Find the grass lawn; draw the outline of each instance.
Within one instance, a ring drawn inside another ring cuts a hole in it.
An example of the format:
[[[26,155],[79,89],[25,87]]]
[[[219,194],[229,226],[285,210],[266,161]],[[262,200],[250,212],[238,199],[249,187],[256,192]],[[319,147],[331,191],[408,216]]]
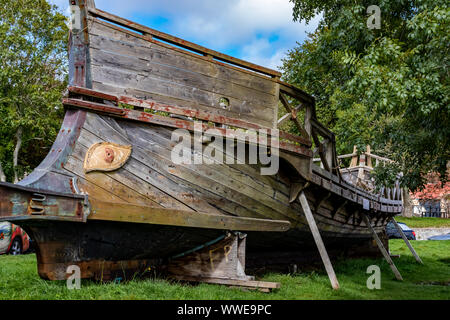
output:
[[[203,300],[220,299],[351,299],[450,299],[450,241],[412,241],[413,245],[425,264],[420,266],[414,259],[402,240],[390,240],[390,249],[392,254],[400,254],[401,258],[393,259],[404,279],[403,282],[396,281],[387,263],[381,259],[364,259],[341,261],[334,261],[335,269],[341,288],[338,292],[331,289],[327,275],[323,270],[301,272],[294,275],[270,273],[263,276],[261,280],[281,282],[281,289],[270,293],[264,293],[208,284],[192,285],[151,279],[135,280],[119,284],[109,283],[103,284],[82,279],[80,290],[67,290],[65,281],[52,282],[41,280],[37,274],[35,255],[11,256],[6,255],[0,256],[0,299],[166,299],[199,299]],[[369,290],[366,286],[367,279],[370,275],[365,273],[369,265],[378,265],[381,269],[381,290]]]
[[[397,222],[402,222],[404,223],[411,228],[450,228],[450,219],[437,218],[425,217],[413,217],[409,218],[400,216],[395,217],[395,218]]]

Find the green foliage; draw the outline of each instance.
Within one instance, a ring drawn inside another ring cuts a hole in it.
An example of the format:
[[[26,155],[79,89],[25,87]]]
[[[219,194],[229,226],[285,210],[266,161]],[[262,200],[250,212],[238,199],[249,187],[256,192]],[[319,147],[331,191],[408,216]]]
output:
[[[54,140],[59,129],[63,113],[61,102],[61,97],[66,86],[67,70],[67,27],[65,23],[66,18],[56,11],[56,7],[49,4],[44,0],[0,0],[0,71],[0,160],[9,182],[14,175],[14,169],[18,170],[19,175],[29,171],[40,163]],[[13,153],[17,140],[15,136],[19,128],[22,128],[22,148],[20,149],[18,167],[13,169]]]
[[[339,153],[351,153],[353,145],[362,146],[370,144],[375,153],[388,157],[396,161],[398,167],[380,168],[378,172],[386,182],[388,174],[396,175],[399,171],[403,172],[402,184],[414,190],[423,185],[423,174],[432,171],[440,171],[442,179],[446,178],[446,163],[450,159],[449,78],[449,40],[450,10],[447,2],[436,0],[405,1],[332,1],[291,0],[294,4],[294,20],[308,20],[321,11],[324,16],[317,30],[302,44],[290,51],[283,65],[284,79],[315,95],[319,119],[336,133]],[[369,29],[366,24],[368,16],[365,9],[374,3],[381,8],[381,29]]]

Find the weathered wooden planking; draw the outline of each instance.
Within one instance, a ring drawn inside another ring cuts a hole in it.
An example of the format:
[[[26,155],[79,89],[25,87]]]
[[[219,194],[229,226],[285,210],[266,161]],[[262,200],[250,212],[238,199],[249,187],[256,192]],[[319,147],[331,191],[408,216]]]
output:
[[[351,219],[349,222],[347,216],[348,218],[349,213],[343,209],[340,209],[344,212],[340,213],[335,213],[333,216],[333,206],[331,205],[328,207],[323,205],[329,202],[329,200],[325,200],[314,213],[317,221],[328,225],[330,232],[334,228],[336,228],[337,232],[348,233],[353,233],[368,234],[367,228],[359,225],[353,225]],[[311,206],[314,206],[320,198],[317,197],[317,191],[313,189],[306,189],[305,194],[307,199]],[[347,210],[350,210],[352,216],[354,209],[349,206]],[[326,230],[323,226],[320,230]]]
[[[122,94],[127,93],[124,89],[129,88],[144,91],[150,95],[155,92],[163,100],[157,102],[168,103],[172,103],[165,99],[165,96],[188,101],[197,105],[194,108],[198,109],[204,106],[205,111],[212,111],[220,109],[223,111],[223,115],[236,118],[242,118],[266,127],[273,127],[273,111],[267,112],[268,109],[259,109],[246,101],[239,101],[229,97],[230,104],[229,111],[225,110],[220,107],[220,100],[225,96],[218,94],[205,91],[197,88],[180,85],[175,83],[169,79],[163,79],[157,78],[151,73],[146,74],[124,69],[119,69],[103,66],[92,65],[91,68],[93,75],[93,89],[100,90],[101,88],[95,85],[97,82],[118,88],[122,88]],[[117,89],[113,93],[121,93]],[[179,107],[183,107],[182,103]]]
[[[86,174],[84,174],[82,162],[79,160],[71,156],[63,167],[69,171],[70,171],[79,177],[83,179],[80,185],[80,189],[92,198],[108,200],[112,197],[116,198],[122,202],[136,203],[137,204],[158,207],[162,207],[161,205],[141,195],[129,187],[103,173],[97,172],[93,172]],[[88,184],[82,183],[84,181],[90,182]]]
[[[185,205],[171,196],[147,183],[146,181],[134,175],[126,170],[122,170],[119,172],[108,172],[104,173],[119,183],[123,183],[129,187],[135,192],[144,196],[164,207],[183,210],[189,210],[189,207]],[[72,156],[78,159],[82,162],[84,159],[87,149],[93,144],[106,141],[82,128],[76,145],[72,154]],[[126,132],[121,129],[113,119],[107,118],[106,122],[116,130],[120,130],[126,137]]]
[[[90,110],[97,113],[105,113],[115,117],[127,119],[146,123],[150,123],[179,129],[183,129],[191,131],[196,131],[196,122],[186,119],[179,119],[179,117],[170,117],[149,112],[140,109],[136,110],[114,106],[108,104],[100,103],[73,98],[63,98],[63,105],[72,108],[80,108]],[[247,141],[246,144],[264,147],[270,147],[271,143],[276,149],[280,149],[284,152],[289,152],[301,155],[303,158],[312,156],[312,151],[305,146],[283,141],[276,142],[272,144],[272,139],[267,139],[267,135],[261,134],[257,135],[256,132],[252,132],[244,134],[238,129],[219,127],[215,126],[213,131],[208,132],[208,135],[213,136],[224,137],[228,139],[236,139],[240,141],[245,141],[247,136],[252,136],[256,138],[256,143]],[[204,131],[212,129],[212,125],[208,123],[199,123],[199,128]],[[305,167],[303,171],[307,169]]]
[[[401,211],[401,201],[388,200],[369,193],[363,190],[356,188],[352,185],[348,184],[341,180],[336,176],[314,165],[313,166],[313,170],[314,174],[312,176],[314,183],[328,190],[332,190],[335,194],[337,189],[340,195],[349,200],[355,203],[362,205],[363,199],[370,200],[370,207],[378,211],[395,213]],[[384,204],[391,204],[396,206],[391,208],[386,208]],[[339,185],[339,189],[332,185],[335,184]]]
[[[137,160],[142,152],[135,148],[132,153],[131,157],[122,169],[128,171],[142,180],[142,184],[149,184],[156,188],[192,209],[196,211],[211,212],[217,212],[217,209],[209,204],[201,198],[195,195],[195,191],[171,179],[157,171],[158,164],[150,159],[146,159],[146,157],[140,157],[141,161]],[[115,143],[126,144],[130,142],[121,136],[97,115],[89,114],[83,129],[87,131],[102,139],[115,140]],[[85,139],[88,136],[84,135]]]
[[[315,213],[316,219],[324,221],[331,226],[337,227],[340,231],[338,232],[349,233],[353,233],[368,234],[367,230],[361,224],[360,219],[356,219],[357,215],[357,211],[353,211],[351,208],[349,212],[344,212],[336,214],[331,219],[332,212],[324,207],[320,207]],[[378,233],[382,229],[377,229]]]
[[[118,181],[119,181],[133,188],[135,192],[141,193],[162,205],[163,207],[183,210],[187,210],[191,209],[180,201],[161,191],[150,182],[149,179],[144,180],[138,176],[129,171],[127,167],[124,167],[120,172],[110,173],[105,173]],[[88,148],[84,145],[89,145],[93,141],[98,138],[94,135],[84,129],[83,129],[81,133],[79,142],[81,147],[76,146],[75,151],[81,148],[85,151]],[[219,214],[225,212],[235,213],[240,211],[233,207],[225,206],[227,210],[217,210],[217,207],[222,207],[218,204],[222,204],[227,203],[222,199],[218,199],[214,203],[213,207],[208,206],[209,212]],[[206,198],[207,202],[210,203],[212,199]]]
[[[93,54],[92,59],[92,66],[97,66],[118,69],[124,72],[128,71],[137,73],[143,76],[149,76],[156,81],[160,81],[164,83],[169,83],[173,86],[189,91],[196,90],[203,93],[205,96],[209,94],[208,100],[200,101],[205,105],[208,101],[211,107],[226,109],[230,113],[236,113],[242,110],[251,110],[251,113],[255,119],[261,118],[260,113],[273,113],[274,108],[276,101],[274,96],[264,97],[263,94],[252,95],[233,84],[214,83],[214,79],[209,79],[202,76],[200,77],[193,73],[170,67],[158,65],[136,58],[112,54],[98,51],[98,54]],[[222,96],[230,100],[229,107],[225,108],[221,107],[219,101]],[[101,81],[98,74],[94,73],[93,77],[94,81]],[[152,90],[149,86],[147,90]],[[93,49],[94,53],[98,50]],[[177,91],[173,90],[174,95]]]
[[[159,157],[157,163],[166,163],[167,168],[163,169],[171,173],[175,173],[187,183],[192,183],[192,187],[198,189],[200,185],[203,189],[202,192],[205,192],[209,186],[214,185],[213,191],[218,193],[219,196],[224,196],[233,201],[237,197],[232,195],[232,190],[237,190],[241,193],[273,208],[281,204],[280,209],[284,212],[282,208],[288,208],[288,203],[287,198],[285,203],[275,201],[255,189],[250,189],[237,181],[227,178],[216,172],[211,172],[207,167],[206,169],[199,165],[195,166],[186,165],[180,166],[190,168],[192,170],[185,170],[177,166],[171,166],[169,149],[165,150],[154,144],[153,143],[158,135],[154,132],[156,128],[150,128],[143,126],[139,126],[142,130],[137,130],[134,124],[121,123],[127,130],[129,136],[136,137],[133,141],[135,145],[141,145],[141,147],[147,149],[152,155],[149,154],[152,158]],[[344,217],[341,218],[342,222],[334,221],[328,216],[321,220],[321,225],[326,229],[347,229],[346,232],[359,232],[352,227],[345,224]],[[170,144],[169,140],[165,141],[161,140],[156,143],[165,145]],[[253,209],[264,215],[265,210],[257,209]],[[298,216],[299,210],[297,205],[297,209],[295,212]],[[252,200],[248,199],[249,207]],[[267,201],[271,199],[271,204]],[[364,233],[368,233],[363,229]],[[279,210],[278,207],[275,211]]]
[[[83,178],[82,175],[78,175],[71,167],[71,162],[73,162],[76,160],[70,156],[67,160],[66,164],[63,167],[73,175],[78,176],[77,182],[79,190],[84,193],[89,195],[90,197],[104,199],[106,200],[104,201],[119,202],[127,201],[126,200],[112,193],[108,190],[91,182],[88,180]]]
[[[172,165],[170,161],[165,167],[161,167],[161,163],[145,154],[140,148],[135,148],[132,157],[122,169],[127,170],[140,177],[150,184],[162,189],[186,204],[189,202],[189,207],[203,205],[204,211],[208,210],[213,212],[217,210],[216,207],[220,208],[224,206],[223,210],[235,215],[242,215],[252,217],[259,217],[256,213],[252,213],[243,206],[239,206],[231,205],[231,202],[225,198],[219,196],[219,203],[204,194],[204,189],[201,194],[197,190],[199,187],[191,182],[180,179],[167,172],[167,166]],[[94,114],[90,114],[87,118],[91,119],[86,124],[84,129],[91,130],[95,130],[98,135],[105,139],[112,138],[111,133],[104,132],[110,130],[100,117]],[[131,143],[127,140],[121,140],[116,136],[114,137],[123,143]],[[214,203],[214,206],[207,205],[205,201]],[[104,128],[99,131],[98,128]]]
[[[214,99],[214,105],[218,107],[218,101],[222,96],[230,99],[231,108],[242,110],[255,109],[254,118],[259,118],[258,112],[270,114],[271,118],[270,128],[274,125],[275,121],[274,117],[277,106],[278,96],[277,96],[279,84],[271,80],[244,73],[195,57],[169,49],[157,44],[130,35],[125,32],[117,30],[98,22],[94,22],[90,28],[91,56],[92,63],[102,66],[106,65],[120,67],[142,72],[146,70],[151,71],[153,77],[178,82],[189,87],[198,88],[218,93],[219,99]],[[93,82],[103,82],[96,79],[97,73],[92,70]],[[116,82],[117,86],[121,82]]]
[[[287,198],[284,194],[279,194],[275,195],[276,190],[269,186],[269,185],[257,182],[255,178],[224,163],[217,162],[216,159],[204,155],[204,157],[215,163],[212,165],[208,165],[209,170],[214,170],[214,174],[219,175],[221,179],[231,180],[232,179],[237,181],[235,182],[244,184],[252,188],[257,191],[281,201],[281,202],[285,203]],[[161,130],[161,127],[154,126],[150,127],[146,125],[138,124],[124,123],[123,126],[125,126],[132,136],[136,136],[147,141],[152,141],[167,149],[166,152],[171,152],[174,145],[175,145],[166,134],[165,130]],[[203,169],[204,171],[205,166],[200,166],[192,164],[190,165],[185,165],[193,170]],[[216,156],[220,157],[224,159],[227,156],[221,151],[223,150],[216,149]],[[231,161],[236,162],[236,158],[232,158]],[[191,149],[186,151],[190,153]],[[255,174],[260,175],[256,171]]]
[[[153,126],[150,131],[148,126],[142,125],[135,126],[134,124],[123,122],[130,134],[142,138],[146,141],[154,141],[163,146],[167,146],[170,145],[170,137],[171,131],[165,128]],[[354,226],[346,224],[347,218],[343,215],[339,215],[333,218],[331,215],[331,209],[327,211],[321,207],[318,213],[319,214],[323,215],[324,219],[329,225],[333,225],[346,231],[362,232],[364,235],[368,231],[364,228],[358,228],[355,230]],[[239,190],[243,187],[239,185],[239,181],[245,184],[250,180],[256,179],[260,178],[260,172],[256,169],[252,171],[250,175],[244,176],[242,177],[242,181],[238,179],[234,174],[226,169],[228,165],[224,165],[225,168],[220,167],[220,173],[214,173],[213,176],[217,176],[216,183],[223,184],[224,181],[231,180],[228,178],[222,178],[222,173],[226,173],[231,178],[238,180],[237,184],[234,184],[234,189]],[[269,193],[266,194],[286,204],[288,203],[286,195],[282,194],[277,197]],[[257,190],[261,193],[265,193],[260,191],[256,185],[252,185],[251,187]],[[300,210],[299,206],[294,204],[294,208],[298,211]],[[246,165],[240,165],[239,168],[249,167]],[[205,176],[211,178],[211,174],[206,173]],[[274,180],[274,183],[281,183]],[[275,191],[271,188],[267,188],[270,190]],[[313,203],[317,200],[312,199]],[[160,152],[154,151],[160,154]],[[199,168],[201,166],[195,166]]]
[[[268,207],[255,197],[247,195],[240,190],[236,190],[234,189],[215,182],[210,178],[205,177],[192,170],[187,169],[183,166],[178,165],[174,166],[171,160],[164,159],[157,153],[149,150],[145,150],[145,157],[140,160],[150,159],[159,165],[162,170],[173,176],[177,177],[186,183],[190,183],[197,189],[208,190],[223,198],[236,203],[251,210],[256,212],[262,216],[274,219],[283,219],[285,214],[291,210],[284,211],[278,203],[278,207],[274,208],[276,206]],[[291,218],[295,218],[296,214],[292,212],[290,213]]]
[[[334,210],[334,207],[338,201],[336,197],[328,192],[324,192],[316,187],[310,186],[312,187],[307,188],[305,192],[311,207],[315,208],[314,209],[314,214],[319,217],[320,215],[321,222],[322,221],[330,226],[330,228],[335,227],[342,229],[342,232],[359,232],[363,230],[362,234],[367,232],[361,228],[358,228],[358,226],[351,224],[348,220],[348,214],[344,207],[340,208],[339,212]],[[291,205],[295,207],[299,211],[297,202],[293,202]],[[347,207],[351,210],[353,208]]]
[[[228,230],[245,231],[261,231],[282,232],[289,230],[290,224],[288,221],[281,221],[262,219],[257,219],[208,214],[203,212],[185,211],[162,208],[158,208],[124,203],[112,203],[101,201],[95,199],[91,201],[92,213],[89,217],[89,220],[103,220],[127,222],[168,225],[173,226]]]
[[[204,194],[200,193],[195,198],[193,195],[199,188],[205,190],[210,190],[228,201],[234,202],[260,214],[275,219],[282,219],[285,212],[278,208],[279,213],[277,215],[272,209],[253,199],[248,197],[233,189],[217,185],[215,190],[211,190],[211,179],[199,179],[202,177],[194,172],[183,170],[188,177],[180,177],[173,174],[177,170],[171,161],[160,157],[157,153],[149,151],[143,148],[134,147],[132,157],[123,168],[130,171],[137,175],[148,175],[147,171],[157,172],[157,179],[146,180],[157,188],[166,189],[173,183],[170,178],[177,177],[180,183],[176,186],[186,188],[185,192],[180,193],[173,190],[170,194],[191,207],[198,206],[203,203]],[[106,127],[99,116],[92,114],[88,114],[84,128],[90,131],[96,130],[97,134],[101,137],[106,138],[113,136]],[[115,134],[115,143],[130,143],[122,139]],[[287,212],[294,219],[298,217],[297,213],[287,208]],[[206,207],[202,210],[198,210],[208,212]],[[149,141],[149,147],[151,146]]]
[[[199,110],[221,116],[236,118],[241,119],[249,123],[254,123],[254,119],[251,115],[243,114],[236,114],[224,109],[220,109],[205,105],[201,105],[195,101],[190,101],[177,98],[171,97],[153,92],[127,87],[120,84],[115,85],[93,81],[93,88],[100,91],[108,92],[112,94],[132,96],[138,99],[147,100],[151,100],[161,104],[168,104],[180,108],[184,108],[194,110]],[[258,126],[264,127],[265,126],[271,127],[273,124],[266,121],[265,124],[259,122]]]
[[[261,191],[259,186],[248,186],[243,181],[250,179],[253,177],[246,176],[241,179],[236,179],[235,175],[231,174],[234,170],[231,171],[226,165],[191,165],[182,165],[181,167],[189,168],[191,172],[195,172],[214,182],[210,185],[222,184],[234,190],[239,190],[243,193],[250,192],[251,198],[260,199],[260,201],[266,201],[269,199],[273,200],[273,190],[264,195]],[[169,139],[165,140],[164,137],[157,134],[159,128],[155,127],[151,128],[143,126],[136,127],[135,125],[130,123],[130,124],[123,124],[127,129],[129,136],[135,137],[133,141],[138,145],[144,148],[146,148],[157,156],[164,157],[166,162],[170,165],[171,159],[170,157],[171,145],[173,145]],[[273,201],[274,206],[282,206],[287,207],[287,201]],[[157,146],[152,144],[154,142],[166,149],[156,148]],[[172,173],[176,172],[176,168],[171,169],[167,169]],[[148,142],[151,146],[146,147]],[[192,179],[184,179],[189,181]],[[197,180],[191,180],[193,181],[197,182]],[[287,200],[286,196],[284,200]]]
[[[210,68],[217,69],[215,76],[221,75],[225,80],[234,81],[240,81],[244,84],[249,82],[257,86],[250,85],[249,87],[254,87],[258,88],[262,91],[269,92],[272,82],[277,79],[270,78],[266,76],[227,64],[213,60],[206,56],[193,53],[189,51],[183,50],[160,41],[156,41],[148,37],[112,24],[98,19],[88,18],[91,26],[88,30],[92,33],[100,35],[105,35],[111,38],[116,38],[122,41],[137,43],[144,47],[153,46],[163,49],[175,56],[180,56],[186,59],[190,58],[194,61],[210,66]],[[228,75],[228,79],[224,77]],[[262,87],[258,87],[259,83]]]
[[[250,187],[243,182],[247,181],[252,178],[248,176],[243,177],[242,182],[221,166],[215,165],[210,166],[192,165],[184,165],[182,166],[187,167],[205,177],[214,180],[213,185],[219,184],[231,188],[229,189],[237,190],[241,193],[248,196],[253,199],[257,200],[273,209],[278,210],[279,207],[282,210],[291,210],[291,206],[295,211],[296,213],[300,212],[299,206],[295,204],[290,205],[287,196],[285,196],[281,199],[276,198],[273,189],[271,194],[264,194],[261,190],[256,187]],[[168,152],[154,150],[159,155],[165,156],[166,158],[171,156],[163,155]],[[138,136],[145,138],[145,134],[141,132]],[[214,167],[218,168],[215,172],[211,171]],[[198,179],[195,179],[196,183],[198,183]],[[338,222],[334,223],[339,226]]]
[[[344,223],[339,223],[331,221],[326,221],[329,219],[323,220],[319,222],[321,229],[333,231],[339,231],[345,232],[344,230],[348,228]],[[169,170],[168,166],[170,163],[167,164],[165,168],[160,168],[161,164],[157,161],[151,160],[149,165],[153,168],[158,168],[158,172],[163,172],[164,175]],[[195,188],[200,189],[196,183],[196,179],[190,181],[184,180],[180,180],[182,185],[190,184],[186,186],[190,191],[196,191]],[[101,122],[96,125],[92,126],[96,128],[105,127],[106,122]],[[200,190],[203,192],[198,193],[198,198],[205,198],[204,190]],[[141,161],[147,162],[148,156],[143,155]],[[142,174],[137,167],[134,172],[136,174]],[[96,115],[89,115],[88,118],[92,117],[96,117],[101,118]],[[102,130],[102,134],[106,134],[106,137],[111,136]],[[157,180],[157,181],[153,182],[157,185],[162,182]],[[125,140],[121,143],[128,143],[130,142]],[[239,214],[245,214],[244,212],[239,212]],[[256,210],[260,215],[259,210]],[[358,231],[354,230],[355,234]]]
[[[354,228],[354,226],[346,224],[346,216],[342,215],[337,216],[334,220],[330,213],[332,210],[327,210],[321,207],[318,213],[324,216],[324,221],[328,221],[328,223],[344,230],[341,231],[361,232],[366,235],[367,231],[365,228]],[[156,127],[150,131],[152,134],[156,131],[162,136],[169,139],[171,133],[166,128],[161,129],[160,127]],[[248,178],[252,179],[260,177],[260,173],[255,170]],[[298,205],[293,204],[294,208],[299,211]],[[312,204],[316,203],[316,199],[312,199]],[[284,196],[285,201],[287,204],[287,198],[288,197]],[[247,167],[247,165],[242,165],[239,167]],[[141,128],[145,128],[144,126]],[[281,182],[276,182],[279,183]]]
[[[258,185],[258,189],[262,188],[270,193],[269,189],[272,190],[276,193],[273,196],[277,199],[285,199],[289,193],[289,187],[276,179],[276,176],[264,176],[260,174],[260,167],[257,165],[241,164],[237,164],[237,157],[235,151],[231,152],[225,149],[218,146],[218,151],[230,158],[230,162],[231,161],[235,162],[235,164],[225,164],[230,168],[241,173],[245,177],[247,177]],[[155,134],[154,137],[164,138],[169,141],[171,140],[172,129],[167,128],[160,126],[153,126],[151,130],[148,130],[149,134]],[[141,125],[140,128],[145,128],[145,125]],[[248,147],[245,154],[248,156]]]
[[[148,156],[157,159],[162,163],[168,163],[167,171],[171,174],[175,175],[180,178],[187,181],[195,181],[196,184],[206,190],[213,186],[212,190],[220,195],[233,201],[237,199],[241,195],[246,196],[250,199],[246,202],[250,207],[253,199],[273,210],[284,213],[291,210],[287,202],[275,201],[272,197],[264,194],[258,190],[232,178],[217,172],[222,168],[217,165],[177,165],[175,166],[171,165],[171,152],[170,148],[165,148],[156,143],[151,136],[146,135],[146,130],[139,130],[130,132],[129,136],[134,144],[146,149]],[[292,211],[290,217],[297,217],[297,213]],[[268,210],[259,209],[258,212],[264,212]],[[192,150],[185,150],[190,152]]]
[[[118,196],[122,198],[126,196],[131,197],[136,193],[136,197],[144,197],[148,200],[141,204],[159,206],[167,208],[183,210],[189,210],[190,208],[179,201],[156,188],[126,170],[122,170],[114,172],[110,172],[98,173],[98,175],[86,174],[85,175],[81,167],[76,173],[95,183],[96,182],[102,186],[102,180],[107,178],[100,176],[103,175],[111,179],[117,184],[122,184],[130,188],[123,192],[117,193]],[[87,151],[88,147],[95,138],[93,140],[93,135],[84,129],[82,129],[78,142],[74,149],[72,156],[78,160],[78,166],[82,166],[82,161],[81,159]],[[114,188],[108,188],[109,192],[114,193]]]
[[[181,85],[197,88],[210,92],[216,93],[226,97],[230,97],[242,101],[248,101],[261,110],[265,108],[272,110],[277,101],[277,97],[273,95],[257,91],[229,82],[215,78],[206,76],[190,70],[185,70],[175,66],[155,62],[151,57],[137,57],[115,51],[107,51],[100,45],[90,48],[91,58],[91,62],[96,65],[113,67],[121,69],[126,69],[143,73],[150,73],[156,77],[172,81]]]

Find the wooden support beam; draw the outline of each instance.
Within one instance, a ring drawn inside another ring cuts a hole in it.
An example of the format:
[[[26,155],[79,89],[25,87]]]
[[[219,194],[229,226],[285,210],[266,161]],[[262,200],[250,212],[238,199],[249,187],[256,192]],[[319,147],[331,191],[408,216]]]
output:
[[[339,167],[339,160],[338,160],[335,146],[335,142],[334,145],[331,141],[330,146],[330,151],[331,157],[330,155],[331,171],[332,173],[339,177],[341,177],[341,173]]]
[[[289,202],[292,203],[297,200],[298,196],[299,196],[300,192],[304,191],[310,184],[311,183],[308,182],[304,183],[294,183],[291,185],[290,192],[290,198]]]
[[[302,207],[309,226],[318,249],[326,270],[332,286],[335,290],[339,289],[339,284],[337,279],[332,265],[325,247],[321,236],[313,215],[310,208],[304,192],[301,192],[299,198]]]
[[[319,199],[315,205],[315,210],[317,213],[317,211],[323,202],[327,200],[331,195],[333,193],[329,192],[325,195],[320,199]]]
[[[350,212],[346,217],[345,223],[347,224],[354,215],[354,213]]]
[[[96,6],[95,4],[95,0],[87,0],[86,3],[87,7],[91,8],[95,8]]]
[[[266,292],[271,290],[281,288],[279,283],[259,281],[255,281],[254,277],[246,275],[245,270],[245,257],[246,235],[239,233],[229,233],[226,237],[219,241],[191,251],[187,254],[174,257],[170,260],[167,269],[169,277],[178,280],[192,282],[200,282],[218,284],[256,289]]]
[[[296,99],[297,100],[304,102],[311,106],[312,104],[312,107],[315,103],[315,99],[311,96],[305,92],[294,86],[285,82],[278,80],[278,82],[280,85],[280,91]],[[315,117],[315,109],[314,112],[313,117]]]
[[[335,137],[333,132],[332,132],[315,118],[312,118],[311,121],[312,126],[315,131],[321,136],[333,142],[335,141]]]
[[[415,258],[418,263],[423,264],[423,262],[414,249],[409,241],[405,235],[403,231],[394,218],[395,217],[391,217],[390,219],[399,232],[403,239],[406,244]]]
[[[334,135],[332,134],[330,135],[326,134],[322,131],[317,131],[317,126],[316,128],[313,124],[312,129],[312,133],[311,135],[314,142],[318,149],[320,158],[321,164],[325,170],[332,173],[338,171],[337,175],[340,176],[339,168],[338,170],[337,165],[337,160],[335,150]],[[326,137],[321,143],[318,136]]]
[[[278,120],[277,125],[278,127],[285,123],[287,121],[292,119],[293,113],[288,111],[287,109],[288,113],[284,115]],[[304,105],[300,104],[292,110],[296,111],[295,112],[296,115],[300,110],[301,110]]]
[[[328,167],[329,167],[331,172],[332,172],[335,165],[334,156],[334,146],[332,141],[328,139],[326,139],[326,142],[324,146],[325,158],[327,162]]]
[[[277,127],[280,127],[281,126],[286,122],[291,119],[292,115],[291,113],[287,113],[281,117],[277,122]]]
[[[347,205],[348,201],[349,200],[346,200],[343,202],[337,207],[333,210],[331,215],[332,217],[333,219],[334,217],[334,216],[338,213]]]
[[[385,248],[383,244],[373,228],[368,217],[367,216],[364,212],[359,213],[362,215],[365,222],[372,235],[378,246],[386,261],[387,261],[391,268],[397,280],[402,281],[403,281],[403,279],[401,275],[392,260],[389,254]]]
[[[304,127],[306,132],[307,132],[309,137],[313,136],[312,135],[312,126],[311,121],[315,113],[314,105],[307,105],[305,111]]]
[[[363,219],[361,215],[360,213],[359,215],[359,211],[358,209],[357,220],[356,225],[359,226],[361,225]]]
[[[269,292],[275,289],[279,289],[281,287],[279,283],[250,280],[224,279],[220,278],[192,277],[188,276],[177,275],[173,275],[175,276],[170,276],[170,278],[181,281],[192,282],[199,282],[204,283],[224,285],[234,287],[253,289],[256,289],[262,292]]]
[[[354,146],[353,150],[352,157],[349,167],[350,168],[355,167],[359,164],[358,163],[357,146]]]
[[[313,140],[315,144],[318,148],[319,155],[321,160],[321,163],[326,171],[330,172],[331,170],[331,169],[328,165],[328,164],[325,151],[324,148],[324,144],[320,142],[314,129],[313,128],[312,134]]]
[[[290,227],[290,222],[277,220],[249,218],[220,215],[200,212],[179,210],[138,205],[127,203],[122,203],[106,202],[91,198],[89,201],[91,206],[91,213],[87,220],[116,221],[138,223],[167,225],[174,226],[217,229],[243,231],[263,231],[282,232],[287,231]]]
[[[367,156],[366,162],[368,167],[373,168],[371,153],[371,149],[370,145],[367,145],[366,150],[366,158]]]
[[[309,139],[310,138],[308,134],[303,126],[297,117],[297,109],[294,109],[290,104],[286,97],[281,93],[280,92],[279,97],[279,98],[283,105],[290,114],[291,114],[291,118],[297,127],[299,131],[301,136],[307,139]]]

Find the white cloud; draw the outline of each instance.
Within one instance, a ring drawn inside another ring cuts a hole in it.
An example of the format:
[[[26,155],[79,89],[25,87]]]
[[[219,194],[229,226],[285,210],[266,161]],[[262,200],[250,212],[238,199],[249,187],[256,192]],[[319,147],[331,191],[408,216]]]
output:
[[[242,59],[276,70],[281,66],[281,61],[286,55],[288,48],[279,48],[273,51],[272,44],[266,39],[258,39],[242,47]]]
[[[297,41],[302,42],[306,37],[306,32],[312,32],[316,28],[319,18],[315,19],[308,25],[292,21],[292,12],[293,4],[287,0],[151,0],[96,0],[96,6],[101,9],[132,20],[137,16],[142,20],[147,16],[152,17],[164,17],[170,21],[164,25],[164,31],[219,51],[232,51],[241,58],[270,67],[278,66],[282,57],[287,50],[295,46]],[[49,0],[65,9],[68,5],[69,0]],[[148,25],[157,29],[159,27]]]
[[[304,39],[305,31],[314,31],[316,24],[312,23],[309,27],[302,23],[292,22],[292,12],[293,4],[287,0],[230,0],[226,1],[208,0],[170,0],[160,1],[154,0],[150,2],[141,0],[130,0],[126,1],[114,0],[96,0],[98,8],[104,6],[118,14],[130,16],[136,13],[154,15],[166,15],[172,19],[172,32],[209,43],[216,47],[224,47],[230,44],[239,44],[246,43],[255,33],[271,33],[276,32],[285,37],[295,37]]]

